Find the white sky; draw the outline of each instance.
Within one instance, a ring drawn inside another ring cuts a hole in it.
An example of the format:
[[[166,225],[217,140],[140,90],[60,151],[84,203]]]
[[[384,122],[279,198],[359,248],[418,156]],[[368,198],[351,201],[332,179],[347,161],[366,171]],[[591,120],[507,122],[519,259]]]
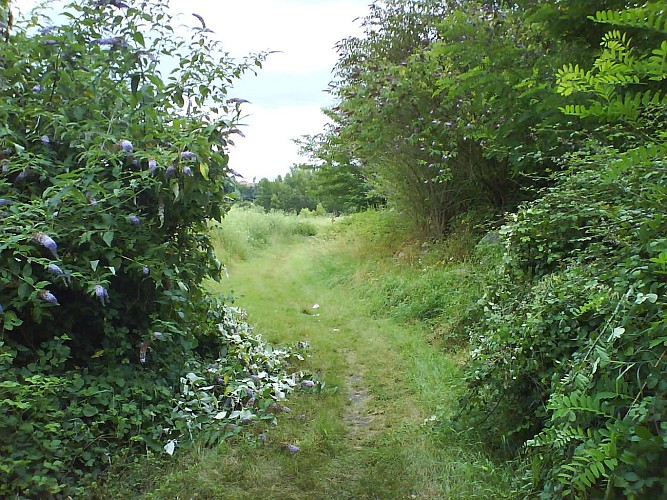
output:
[[[354,20],[367,14],[369,0],[170,0],[173,11],[184,13],[183,23],[198,25],[198,21],[189,14],[194,12],[202,16],[216,38],[221,40],[226,51],[239,58],[250,53],[264,50],[281,51],[271,55],[257,75],[247,74],[228,95],[249,100],[252,104],[244,104],[242,110],[246,116],[242,129],[247,137],[234,136],[235,145],[230,152],[230,167],[249,181],[266,177],[270,178],[287,173],[292,165],[306,160],[298,156],[298,148],[291,140],[306,134],[315,134],[321,131],[327,119],[320,110],[333,102],[324,90],[331,79],[331,71],[337,60],[334,44],[345,37],[359,34],[359,23]],[[36,4],[38,0],[13,0],[13,5],[24,11]]]

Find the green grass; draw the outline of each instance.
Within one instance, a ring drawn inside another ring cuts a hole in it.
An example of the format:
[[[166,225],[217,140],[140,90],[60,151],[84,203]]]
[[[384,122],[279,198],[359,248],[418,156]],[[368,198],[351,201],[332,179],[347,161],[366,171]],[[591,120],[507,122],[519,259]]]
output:
[[[402,322],[381,311],[379,296],[386,295],[382,285],[414,272],[413,264],[395,261],[398,228],[385,214],[369,214],[333,224],[336,230],[324,236],[293,238],[275,242],[246,260],[233,260],[228,264],[229,280],[211,288],[225,297],[233,288],[237,303],[249,310],[250,320],[269,342],[284,345],[306,340],[311,344],[310,355],[298,368],[313,372],[326,384],[321,394],[296,393],[288,402],[292,412],[279,415],[279,424],[269,429],[266,443],[255,439],[259,431],[212,449],[198,448],[180,457],[146,487],[144,498],[288,498],[297,499],[342,498],[504,498],[511,490],[512,470],[488,457],[482,444],[467,440],[450,430],[445,423],[460,392],[461,355],[454,350],[445,351],[433,338],[433,326],[420,321]],[[295,443],[301,450],[290,454],[284,446]]]
[[[232,260],[247,260],[260,251],[274,245],[280,245],[300,240],[305,236],[313,236],[326,229],[331,223],[331,217],[302,217],[276,212],[265,213],[260,207],[234,207],[225,217],[222,223],[213,222],[210,229],[210,233],[215,243],[219,259],[225,262]]]

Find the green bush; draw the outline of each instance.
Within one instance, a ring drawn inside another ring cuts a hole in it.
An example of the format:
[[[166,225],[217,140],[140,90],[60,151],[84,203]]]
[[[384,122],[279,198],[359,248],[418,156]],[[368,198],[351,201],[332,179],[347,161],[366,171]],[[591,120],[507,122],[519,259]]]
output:
[[[481,320],[470,332],[474,351],[467,372],[468,394],[461,411],[465,423],[499,436],[495,444],[518,448],[525,444],[540,457],[540,470],[526,473],[547,496],[604,494],[604,490],[630,496],[664,496],[667,395],[667,371],[664,359],[667,345],[665,311],[667,247],[667,194],[663,188],[667,179],[667,163],[664,152],[656,154],[610,151],[573,161],[572,170],[538,201],[524,207],[503,231],[506,244],[506,275],[480,302]],[[620,176],[613,172],[619,162],[626,162],[629,168]]]
[[[225,436],[221,428],[239,420],[238,410],[260,414],[262,405],[244,407],[252,397],[233,396],[244,380],[262,370],[281,371],[283,355],[262,369],[260,348],[231,357],[244,342],[261,344],[237,315],[206,296],[201,286],[204,279],[219,277],[221,269],[207,233],[207,220],[220,220],[229,205],[224,195],[229,175],[226,146],[240,112],[238,99],[226,97],[230,82],[262,61],[262,54],[239,61],[231,60],[198,24],[186,38],[174,32],[175,23],[162,1],[146,2],[135,8],[118,1],[72,3],[61,16],[67,22],[60,26],[47,25],[48,19],[36,13],[11,31],[9,40],[0,43],[0,381],[0,496],[82,495],[121,455],[139,450],[172,451],[176,441],[186,442],[199,427],[209,441]],[[196,390],[197,406],[180,389],[184,378],[207,382],[206,399]],[[279,399],[284,392],[254,380],[260,398]]]

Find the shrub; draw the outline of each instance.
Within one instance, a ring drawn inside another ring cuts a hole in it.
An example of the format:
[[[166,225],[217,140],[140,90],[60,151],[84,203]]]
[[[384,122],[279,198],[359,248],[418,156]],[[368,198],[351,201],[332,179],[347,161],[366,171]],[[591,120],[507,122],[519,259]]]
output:
[[[208,437],[225,437],[219,431],[249,398],[235,397],[238,385],[262,365],[260,348],[231,357],[246,342],[261,344],[231,311],[207,298],[200,284],[206,278],[218,278],[221,270],[206,231],[208,220],[220,221],[229,204],[224,196],[229,173],[226,151],[228,134],[234,133],[241,100],[226,97],[231,81],[262,62],[262,54],[239,61],[231,60],[199,25],[180,37],[164,2],[155,0],[133,7],[114,1],[71,3],[64,12],[65,25],[52,26],[38,13],[16,25],[8,42],[0,41],[0,328],[0,496],[81,495],[126,450],[172,451],[176,439],[184,442],[206,420]],[[207,401],[218,410],[215,414],[189,403],[179,391],[182,380],[212,382]],[[285,390],[261,389],[262,395],[277,400]],[[280,372],[281,355],[265,369]],[[211,380],[213,362],[220,380]]]
[[[664,494],[665,441],[667,430],[664,426],[667,390],[665,356],[665,276],[667,216],[661,208],[667,206],[664,184],[667,180],[667,163],[663,152],[638,162],[637,154],[611,151],[574,161],[570,172],[538,201],[524,207],[503,231],[506,244],[506,276],[480,301],[481,321],[470,331],[474,351],[467,372],[468,394],[461,411],[467,424],[504,436],[495,442],[517,448],[525,444],[541,457],[542,472],[532,478],[548,495],[582,495],[614,490],[627,496]],[[633,165],[620,177],[607,165],[626,161]]]

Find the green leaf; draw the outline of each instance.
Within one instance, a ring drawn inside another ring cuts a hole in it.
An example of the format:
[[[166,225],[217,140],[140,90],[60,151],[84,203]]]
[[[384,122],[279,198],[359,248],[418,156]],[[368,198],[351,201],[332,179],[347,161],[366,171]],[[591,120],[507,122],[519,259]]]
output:
[[[97,414],[98,413],[98,409],[96,407],[89,405],[85,406],[84,406],[82,410],[82,414],[87,417],[91,417]]]
[[[103,234],[103,240],[107,245],[107,246],[111,247],[114,237],[114,232],[112,231],[108,231]]]
[[[138,86],[140,82],[141,75],[139,74],[133,74],[131,77],[131,91],[132,95],[136,96],[138,88]]]

